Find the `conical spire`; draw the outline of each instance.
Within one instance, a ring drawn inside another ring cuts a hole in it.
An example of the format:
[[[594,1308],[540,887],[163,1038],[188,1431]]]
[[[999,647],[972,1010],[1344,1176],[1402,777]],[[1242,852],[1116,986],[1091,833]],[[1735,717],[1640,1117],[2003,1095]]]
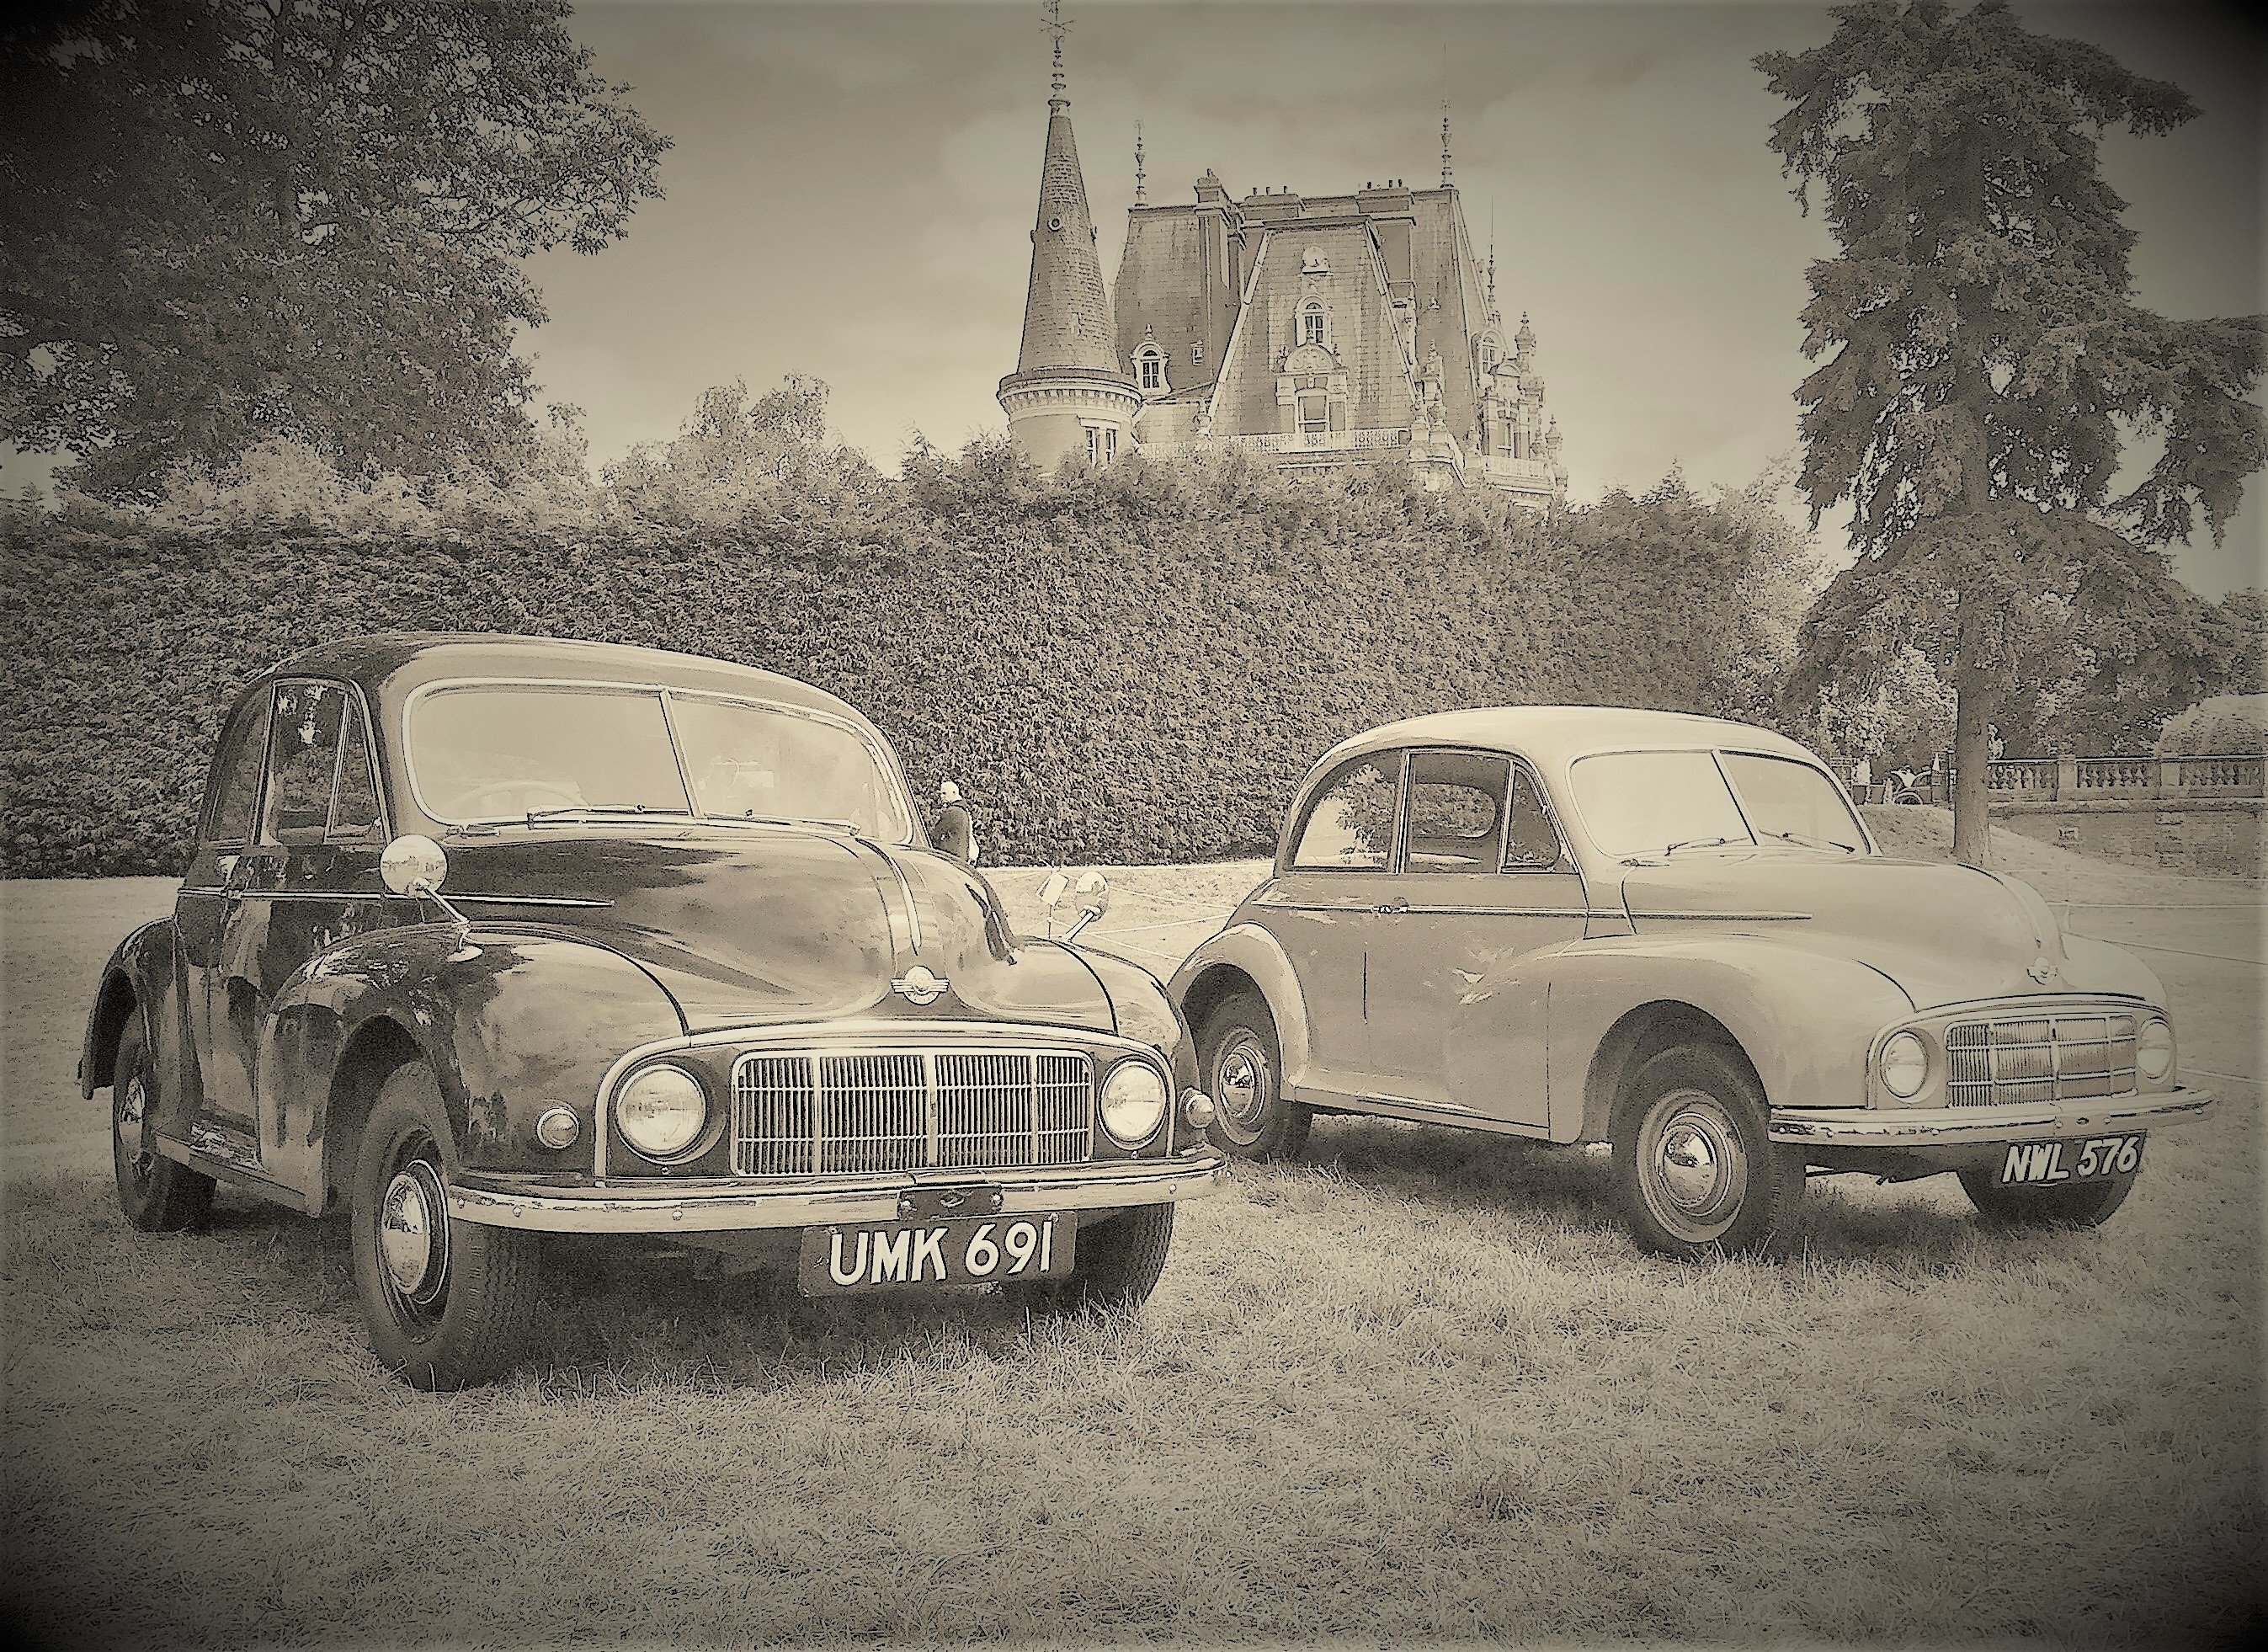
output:
[[[1057,15],[1059,0],[1049,0],[1048,26],[1055,41],[1052,87],[1023,330],[1016,374],[1020,375],[1068,367],[1119,372],[1110,311],[1069,113],[1061,55],[1064,25]]]

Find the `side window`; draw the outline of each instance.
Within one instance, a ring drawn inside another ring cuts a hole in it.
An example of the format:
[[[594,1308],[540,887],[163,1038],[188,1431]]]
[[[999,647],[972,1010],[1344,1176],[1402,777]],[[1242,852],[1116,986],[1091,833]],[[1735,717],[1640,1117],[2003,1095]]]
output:
[[[1456,751],[1420,751],[1411,756],[1404,870],[1412,874],[1444,873],[1494,873],[1498,868],[1510,775],[1509,759],[1500,756]]]
[[[261,841],[290,845],[320,843],[326,832],[331,811],[346,697],[344,690],[334,684],[303,682],[283,685],[276,692],[269,744],[269,780]]]
[[[240,844],[250,839],[259,798],[273,692],[262,694],[254,704],[242,712],[225,733],[215,764],[204,834],[208,841]]]
[[[1565,860],[1563,847],[1556,830],[1545,810],[1532,776],[1523,771],[1514,771],[1513,798],[1502,862],[1505,871],[1557,869]]]
[[[1395,828],[1400,753],[1387,753],[1350,761],[1333,772],[1317,793],[1299,830],[1289,865],[1297,869],[1385,869],[1389,858]]]
[[[380,811],[368,739],[357,703],[350,698],[345,702],[335,793],[333,799],[327,836],[335,838],[366,838],[380,826]]]

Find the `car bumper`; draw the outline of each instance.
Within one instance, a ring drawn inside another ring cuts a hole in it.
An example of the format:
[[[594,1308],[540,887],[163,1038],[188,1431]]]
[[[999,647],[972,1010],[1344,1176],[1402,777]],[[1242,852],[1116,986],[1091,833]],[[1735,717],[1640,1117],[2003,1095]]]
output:
[[[1996,1144],[2156,1128],[2205,1117],[2217,1103],[2212,1094],[2184,1087],[2167,1092],[2108,1096],[2058,1105],[1924,1110],[1776,1108],[1771,1110],[1770,1132],[1772,1140],[1817,1147],[1904,1149],[1988,1147]]]
[[[1151,1162],[1116,1161],[1054,1169],[1000,1171],[935,1170],[873,1177],[752,1181],[747,1178],[677,1180],[640,1186],[619,1182],[581,1189],[535,1184],[524,1178],[468,1176],[451,1185],[448,1209],[454,1219],[490,1226],[556,1233],[638,1234],[749,1231],[902,1220],[908,1195],[964,1186],[999,1190],[1001,1202],[983,1214],[1100,1210],[1174,1201],[1212,1192],[1226,1176],[1221,1160],[1211,1153]]]

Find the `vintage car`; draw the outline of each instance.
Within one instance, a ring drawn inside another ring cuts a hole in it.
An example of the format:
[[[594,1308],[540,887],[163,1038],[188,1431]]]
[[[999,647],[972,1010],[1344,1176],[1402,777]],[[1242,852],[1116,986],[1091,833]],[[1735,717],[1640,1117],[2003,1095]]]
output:
[[[79,1069],[85,1094],[111,1088],[117,1192],[129,1220],[148,1231],[196,1226],[220,1182],[308,1213],[347,1210],[356,1287],[379,1360],[423,1388],[480,1383],[512,1366],[531,1328],[542,1235],[655,1235],[747,1265],[793,1266],[806,1294],[903,1286],[1004,1286],[1036,1310],[1144,1300],[1166,1260],[1176,1199],[1208,1191],[1219,1172],[1185,1033],[1160,983],[1138,967],[1097,950],[1014,935],[983,877],[928,847],[896,759],[873,726],[839,699],[779,675],[659,651],[524,637],[372,636],[297,655],[247,688],[225,720],[175,911],[128,936],[105,967]]]
[[[2100,1223],[2127,1197],[2150,1129],[2201,1117],[2212,1098],[2177,1081],[2174,1029],[2154,975],[2123,949],[2063,933],[2043,897],[2019,880],[1964,867],[1886,858],[1826,767],[1795,742],[1757,728],[1689,715],[1587,707],[1473,709],[1405,720],[1353,737],[1325,754],[1295,794],[1271,876],[1175,972],[1169,987],[1197,1035],[1215,1145],[1240,1158],[1296,1154],[1314,1112],[1364,1113],[1571,1143],[1610,1142],[1618,1199],[1639,1243],[1681,1257],[1760,1246],[1788,1219],[1810,1171],[1864,1171],[1897,1181],[1951,1170],[1989,1219]]]

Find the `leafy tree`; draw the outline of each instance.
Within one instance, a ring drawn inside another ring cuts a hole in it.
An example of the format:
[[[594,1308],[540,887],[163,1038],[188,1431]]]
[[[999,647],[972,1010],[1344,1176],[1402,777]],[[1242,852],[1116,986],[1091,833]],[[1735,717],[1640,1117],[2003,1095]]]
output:
[[[799,516],[847,497],[870,498],[878,494],[880,476],[857,449],[826,442],[826,410],[830,391],[823,380],[792,373],[750,403],[744,380],[705,390],[680,435],[666,444],[642,444],[605,471],[605,482],[619,508],[631,518],[666,527],[717,526],[792,510]]]
[[[82,455],[80,486],[109,498],[149,499],[177,461],[226,462],[271,436],[304,439],[350,471],[370,465],[422,476],[471,459],[504,469],[526,456],[528,371],[512,349],[515,329],[545,318],[521,260],[556,245],[594,254],[620,236],[637,201],[659,195],[654,164],[666,147],[567,33],[565,0],[96,0],[74,7],[30,9],[0,29],[0,439],[33,451],[70,447]]]
[[[2098,173],[2098,138],[2109,129],[2161,135],[2198,113],[2178,87],[2134,76],[2095,47],[2031,33],[1997,0],[1959,12],[1940,0],[1868,0],[1837,9],[1833,37],[1805,53],[1757,58],[1772,90],[1792,103],[1770,137],[1807,210],[1815,185],[1842,253],[1811,266],[1806,353],[1825,359],[1802,384],[1803,487],[1815,515],[1847,498],[1859,562],[1834,583],[1807,627],[1795,687],[1804,692],[1840,674],[1865,677],[1917,647],[1946,675],[1956,696],[1955,852],[1973,864],[1985,862],[1988,730],[2019,681],[2062,675],[2049,666],[2108,615],[2153,611],[2181,623],[2161,545],[2188,536],[2198,516],[2219,536],[2264,455],[2260,417],[2247,397],[2262,368],[2261,319],[2172,321],[2133,304],[2122,202]],[[2161,435],[2163,453],[2137,486],[2114,499],[2110,487],[2126,439]]]

